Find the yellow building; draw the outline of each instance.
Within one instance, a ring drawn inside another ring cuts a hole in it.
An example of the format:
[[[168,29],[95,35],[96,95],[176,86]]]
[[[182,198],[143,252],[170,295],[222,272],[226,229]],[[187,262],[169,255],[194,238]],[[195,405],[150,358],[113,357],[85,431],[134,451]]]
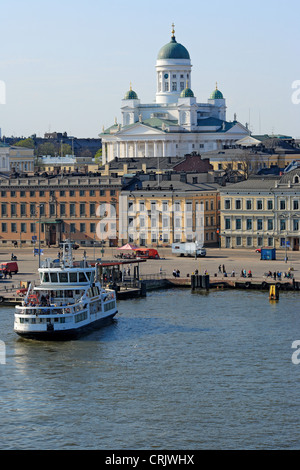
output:
[[[206,246],[218,246],[219,211],[219,200],[218,185],[211,183],[195,183],[196,175],[172,175],[172,180],[152,181],[144,181],[140,187],[131,191],[122,191],[119,203],[120,218],[119,225],[119,235],[121,240],[131,242],[141,246],[163,246],[176,242],[197,241],[201,242]]]
[[[300,168],[296,167],[282,176],[267,176],[253,177],[244,182],[228,185],[220,190],[220,194],[221,246],[225,248],[243,248],[256,249],[264,246],[299,251],[300,233]]]

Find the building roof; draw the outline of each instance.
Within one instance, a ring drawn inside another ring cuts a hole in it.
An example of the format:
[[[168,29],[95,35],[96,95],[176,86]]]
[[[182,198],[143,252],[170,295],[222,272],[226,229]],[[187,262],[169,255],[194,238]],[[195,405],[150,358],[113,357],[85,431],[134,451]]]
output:
[[[171,41],[162,47],[159,52],[157,58],[158,60],[165,59],[190,59],[190,57],[189,53],[185,47],[181,44],[176,42],[175,36],[171,36]]]
[[[236,192],[259,191],[257,190],[265,191],[272,190],[276,187],[276,183],[278,183],[280,179],[280,176],[269,175],[267,176],[261,177],[254,176],[244,181],[236,183],[229,184],[221,188],[219,192],[225,193]]]

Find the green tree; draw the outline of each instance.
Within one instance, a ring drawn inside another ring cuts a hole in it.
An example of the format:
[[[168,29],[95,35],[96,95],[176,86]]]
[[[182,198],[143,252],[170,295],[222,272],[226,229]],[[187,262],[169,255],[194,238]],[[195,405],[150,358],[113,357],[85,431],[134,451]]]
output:
[[[12,145],[16,146],[20,146],[21,147],[34,149],[35,148],[35,144],[33,139],[31,138],[27,138],[16,142]]]
[[[102,149],[103,148],[99,149],[96,153],[94,157],[95,158],[95,162],[96,164],[100,164],[101,166],[102,162]]]
[[[37,155],[41,156],[45,156],[49,155],[51,156],[55,156],[56,152],[56,149],[54,144],[49,142],[45,142],[45,143],[40,144],[37,149]]]

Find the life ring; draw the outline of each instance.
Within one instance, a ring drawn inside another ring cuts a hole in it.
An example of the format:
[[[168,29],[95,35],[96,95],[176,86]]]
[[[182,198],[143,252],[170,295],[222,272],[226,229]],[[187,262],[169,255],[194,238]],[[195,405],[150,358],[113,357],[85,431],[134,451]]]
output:
[[[3,303],[4,301],[4,297],[0,296],[0,303]]]
[[[279,290],[281,288],[281,284],[280,283],[276,283],[276,288]]]
[[[245,285],[246,288],[248,288],[252,285],[251,284],[250,282],[246,282]]]
[[[67,308],[66,311],[66,313],[70,313],[71,312],[70,308]]]
[[[268,286],[267,282],[263,281],[261,286],[263,290],[264,289],[267,287],[267,284]]]

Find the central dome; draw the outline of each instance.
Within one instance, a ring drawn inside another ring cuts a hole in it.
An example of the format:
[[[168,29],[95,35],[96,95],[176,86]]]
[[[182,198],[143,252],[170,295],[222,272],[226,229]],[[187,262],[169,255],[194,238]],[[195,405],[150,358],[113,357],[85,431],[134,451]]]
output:
[[[189,53],[185,47],[181,44],[177,42],[174,36],[172,36],[170,42],[162,47],[159,52],[157,58],[158,60],[163,59],[190,59],[190,57]]]

